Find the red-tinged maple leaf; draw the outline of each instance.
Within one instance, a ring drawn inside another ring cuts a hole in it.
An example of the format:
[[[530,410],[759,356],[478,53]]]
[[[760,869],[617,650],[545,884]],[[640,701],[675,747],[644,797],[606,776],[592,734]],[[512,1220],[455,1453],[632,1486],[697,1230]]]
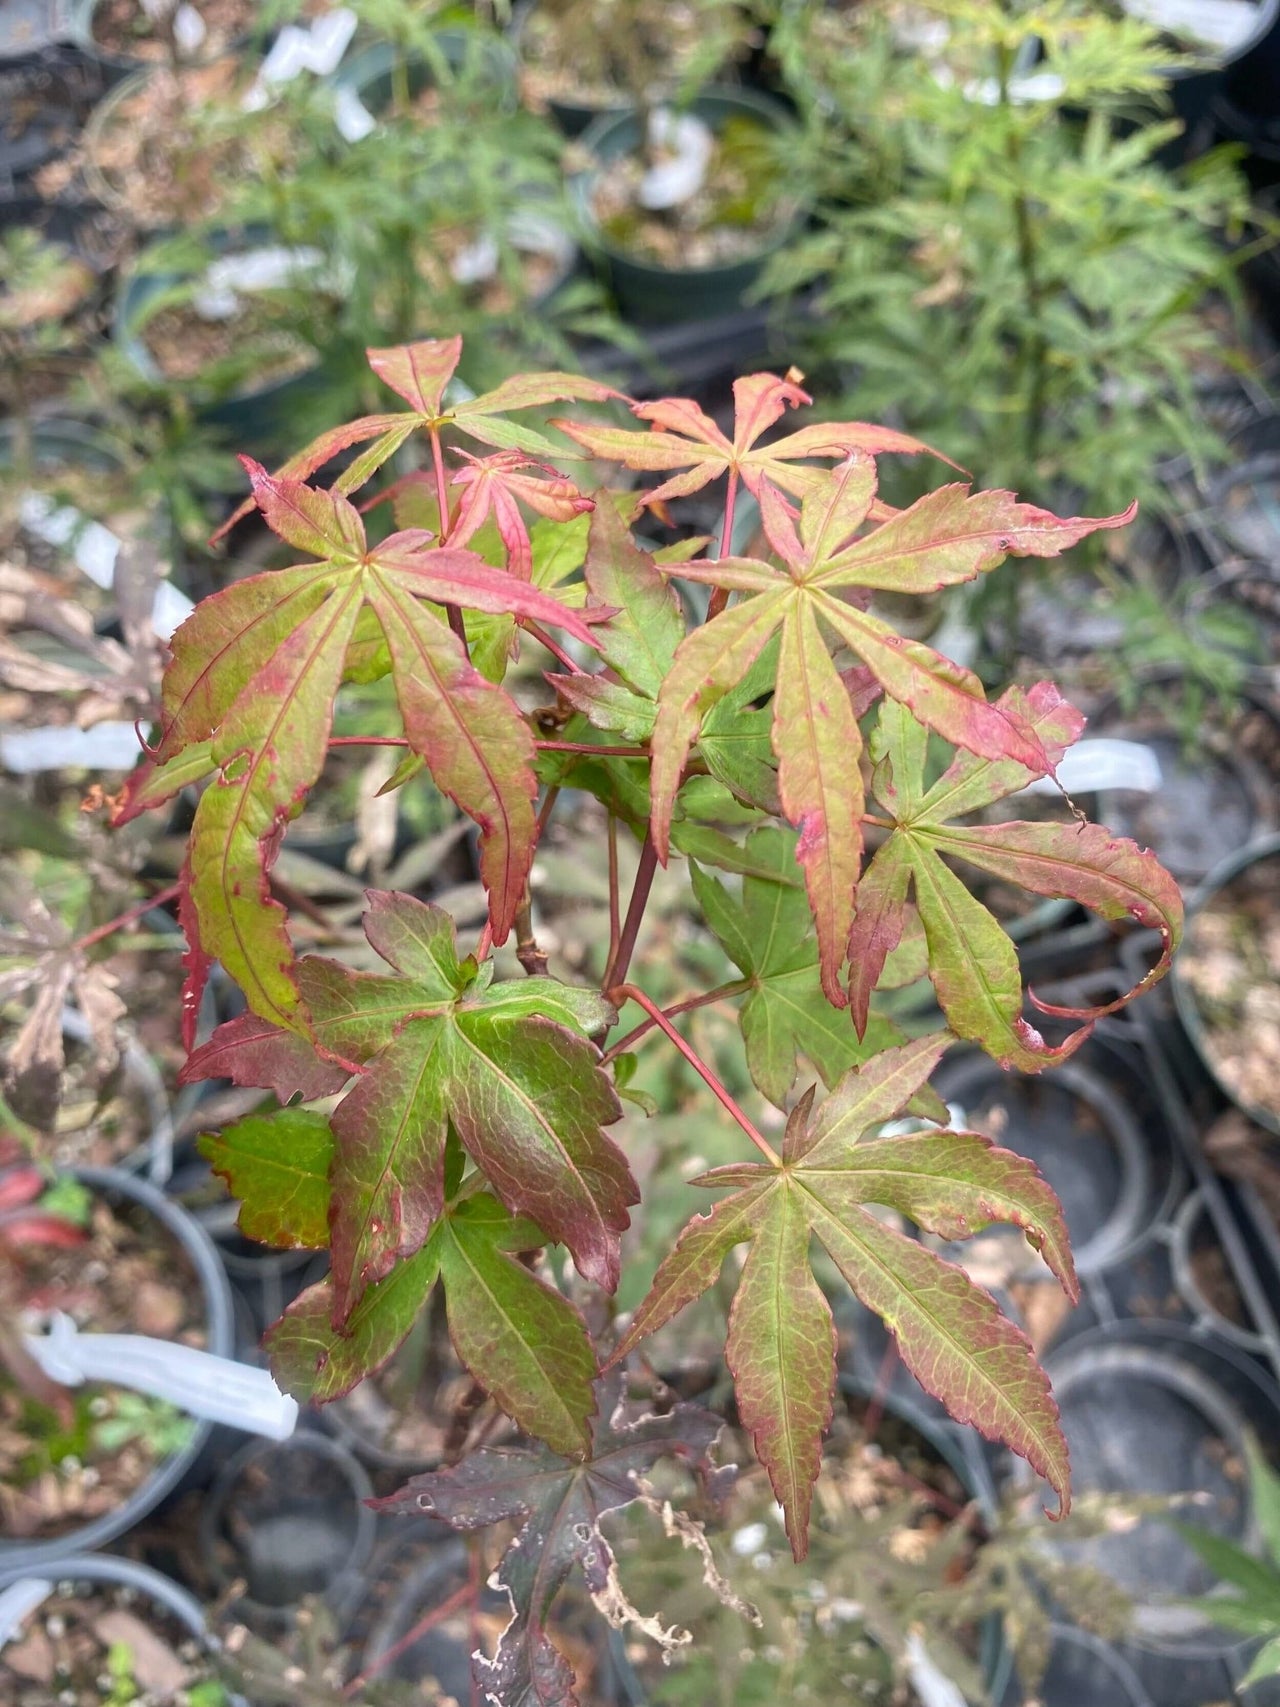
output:
[[[915,1225],[953,1240],[996,1222],[1021,1226],[1074,1302],[1078,1289],[1059,1202],[1030,1162],[976,1134],[940,1130],[878,1140],[867,1134],[899,1112],[921,1088],[950,1041],[946,1034],[890,1049],[847,1075],[811,1120],[812,1090],[791,1112],[778,1165],[746,1164],[718,1168],[693,1183],[738,1189],[685,1227],[609,1362],[616,1362],[717,1281],[727,1253],[741,1242],[751,1243],[731,1311],[727,1349],[740,1411],[784,1511],[795,1557],[805,1555],[811,1495],[835,1387],[835,1338],[830,1308],[811,1272],[809,1250],[815,1236],[856,1294],[894,1333],[903,1362],[955,1417],[1006,1443],[1052,1484],[1064,1513],[1069,1505],[1069,1460],[1048,1383],[1026,1338],[961,1270],[877,1219],[865,1205],[896,1207]]]
[[[373,1502],[375,1510],[390,1514],[427,1515],[465,1533],[514,1519],[522,1525],[500,1562],[492,1582],[509,1596],[512,1614],[492,1660],[474,1654],[472,1670],[483,1700],[505,1707],[578,1707],[573,1670],[550,1636],[547,1623],[556,1597],[577,1567],[597,1605],[617,1624],[629,1611],[619,1589],[617,1562],[600,1522],[605,1516],[633,1504],[642,1494],[642,1482],[664,1456],[679,1459],[708,1483],[714,1475],[708,1456],[723,1420],[697,1406],[681,1402],[660,1416],[641,1403],[623,1399],[619,1376],[601,1379],[590,1454],[579,1460],[520,1446],[480,1448],[449,1469],[415,1476],[395,1495]]]
[[[757,373],[734,382],[735,424],[731,440],[693,400],[671,398],[631,405],[635,416],[652,424],[648,433],[585,425],[559,420],[552,423],[594,455],[643,471],[673,471],[670,478],[644,496],[643,503],[653,506],[695,492],[727,472],[733,485],[739,480],[759,499],[766,488],[777,488],[801,497],[810,490],[822,471],[810,465],[809,459],[844,459],[852,453],[928,452],[930,447],[902,432],[866,423],[814,423],[763,446],[758,439],[791,408],[812,403],[812,398],[792,381],[767,373]]]
[[[452,546],[464,546],[491,515],[507,552],[506,570],[527,582],[532,576],[532,549],[529,533],[519,506],[522,502],[539,515],[553,521],[566,522],[595,508],[592,500],[579,492],[575,485],[556,470],[515,451],[500,452],[482,458],[458,449],[454,453],[465,464],[454,472],[450,484],[463,488],[463,496],[449,523],[448,540]]]
[[[989,571],[1010,555],[1053,556],[1098,529],[1121,526],[1131,516],[1059,519],[1008,494],[947,486],[857,538],[870,513],[877,478],[873,460],[857,453],[832,473],[816,474],[802,504],[797,527],[784,500],[765,486],[760,503],[765,526],[784,567],[742,557],[671,565],[668,573],[745,595],[682,641],[661,686],[652,740],[652,835],[660,857],[666,859],[672,812],[688,753],[706,718],[755,663],[774,634],[780,632],[772,733],[782,811],[800,833],[797,849],[818,934],[822,983],[829,1002],[845,1005],[840,976],[852,924],[862,848],[863,785],[859,761],[861,739],[853,703],[831,655],[843,645],[867,666],[888,699],[908,706],[918,720],[957,746],[988,760],[1014,760],[1038,776],[1053,769],[1040,739],[1014,705],[988,703],[978,678],[923,644],[906,640],[843,596],[866,588],[923,594]]]
[[[1030,822],[962,827],[952,821],[1019,791],[1041,773],[1010,758],[995,761],[960,752],[939,781],[925,787],[926,729],[901,705],[885,700],[870,748],[874,764],[872,791],[896,825],[862,875],[849,947],[851,1005],[855,1027],[861,1030],[887,955],[898,946],[908,919],[910,891],[924,935],[930,976],[947,1020],[957,1035],[977,1042],[1005,1066],[1033,1072],[1066,1060],[1089,1036],[1089,1023],[1052,1049],[1022,1016],[1023,992],[1016,947],[992,915],[951,870],[949,861],[960,860],[1037,894],[1070,898],[1112,920],[1130,918],[1162,934],[1162,958],[1134,989],[1104,1009],[1042,1011],[1090,1021],[1123,1005],[1161,977],[1181,936],[1183,909],[1178,886],[1151,853],[1092,824]],[[1011,689],[999,703],[1036,732],[1054,766],[1079,735],[1085,720],[1047,681],[1025,690]]]
[[[510,1213],[528,1217],[568,1249],[582,1274],[612,1291],[619,1275],[619,1238],[638,1193],[624,1157],[602,1130],[621,1110],[589,1033],[607,1028],[616,1015],[598,993],[538,977],[494,984],[492,962],[458,961],[453,923],[443,911],[403,895],[370,890],[365,934],[393,974],[362,973],[321,957],[304,957],[296,969],[319,1049],[327,1058],[308,1076],[295,1039],[246,1018],[225,1024],[188,1064],[187,1077],[219,1072],[241,1083],[321,1094],[341,1087],[352,1070],[359,1076],[331,1118],[336,1147],[332,1169],[331,1249],[336,1327],[342,1329],[368,1287],[423,1245],[445,1202],[445,1145],[450,1125]]]
[[[370,550],[361,518],[348,499],[275,477],[246,459],[257,503],[275,533],[319,561],[246,579],[204,601],[175,634],[162,692],[162,734],[144,779],[127,791],[113,818],[118,824],[190,780],[189,758],[214,777],[198,804],[191,840],[189,895],[199,955],[219,958],[259,1017],[305,1032],[307,1022],[294,979],[285,910],[269,896],[268,875],[286,825],[298,812],[323,767],[336,695],[362,611],[369,611],[385,642],[408,745],[425,763],[436,782],[481,828],[481,876],[490,894],[494,941],[505,941],[524,888],[535,841],[533,740],[513,700],[473,669],[459,640],[424,600],[552,624],[590,644],[589,620],[540,589],[491,566],[467,549],[432,546],[423,530],[404,529]]]
[[[487,446],[543,459],[558,456],[560,447],[534,428],[504,419],[505,413],[566,401],[603,401],[620,396],[614,388],[589,378],[554,371],[514,376],[479,397],[446,405],[444,395],[461,358],[463,339],[458,336],[366,352],[372,372],[410,405],[410,411],[369,415],[324,433],[280,467],[277,478],[304,481],[338,454],[360,443],[368,447],[344,469],[333,490],[346,496],[360,488],[415,432],[424,431],[436,438],[450,426]],[[242,504],[212,537],[216,542],[252,509],[251,499]]]

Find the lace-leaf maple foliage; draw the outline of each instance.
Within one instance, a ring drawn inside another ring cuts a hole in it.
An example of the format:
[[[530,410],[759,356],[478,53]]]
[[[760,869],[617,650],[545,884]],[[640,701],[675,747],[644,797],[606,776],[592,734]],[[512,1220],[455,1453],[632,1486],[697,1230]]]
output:
[[[1029,1021],[1014,945],[953,867],[956,863],[1159,930],[1165,952],[1140,989],[1164,971],[1182,929],[1178,889],[1149,853],[1090,824],[958,822],[1053,771],[1084,721],[1045,681],[990,701],[975,676],[869,613],[873,590],[923,594],[983,575],[1010,556],[1052,557],[1124,516],[1062,519],[1004,493],[947,483],[901,513],[877,497],[876,457],[926,449],[892,430],[852,422],[779,427],[808,398],[792,376],[739,379],[731,437],[687,399],[630,405],[640,429],[524,417],[567,400],[628,407],[605,385],[563,374],[523,375],[466,404],[446,401],[462,347],[456,338],[369,353],[372,369],[410,406],[327,432],[274,475],[246,460],[252,505],[303,561],[238,583],[204,601],[173,637],[155,743],[115,805],[119,823],[199,784],[182,897],[190,1019],[215,958],[242,988],[249,1010],[190,1053],[185,1078],[222,1077],[312,1104],[256,1114],[202,1143],[240,1201],[245,1232],[283,1247],[329,1249],[332,1272],[293,1303],[267,1337],[277,1379],[302,1399],[335,1399],[387,1362],[439,1287],[457,1356],[540,1449],[462,1462],[402,1501],[469,1528],[599,1484],[595,1463],[624,1437],[617,1365],[718,1278],[729,1252],[745,1245],[725,1341],[739,1416],[771,1478],[799,1559],[836,1380],[832,1311],[810,1264],[816,1246],[894,1334],[906,1364],[957,1415],[1020,1452],[1069,1505],[1069,1466],[1052,1394],[1027,1340],[965,1272],[869,1212],[881,1205],[950,1240],[997,1222],[1020,1226],[1073,1298],[1076,1284],[1060,1206],[1031,1164],[980,1136],[925,1124],[908,1136],[877,1135],[897,1114],[943,1119],[928,1074],[958,1037],[1027,1072],[1053,1066],[1081,1044],[1098,1014],[1051,1047]],[[406,894],[370,891],[363,927],[378,970],[295,951],[271,871],[283,837],[322,772],[342,683],[391,679],[405,754],[390,787],[422,768],[477,826],[489,922],[466,953],[446,912]],[[622,1238],[639,1193],[614,1127],[640,1035],[657,1028],[689,1061],[759,1154],[692,1182],[723,1194],[708,1214],[693,1214],[628,1325],[592,1339],[582,1305],[618,1286]],[[594,989],[554,979],[536,940],[528,883],[537,842],[564,786],[590,793],[641,848],[629,900],[610,858],[613,930]],[[687,857],[690,901],[743,976],[661,1010],[628,975],[657,864]],[[494,1702],[569,1700],[563,1662],[546,1649],[546,1612],[574,1561],[560,1541],[548,1571],[503,1567],[516,1618],[495,1663],[477,1663],[481,1689]],[[788,1120],[777,1150],[673,1022],[709,997],[737,1001],[750,1076]],[[631,524],[720,478],[726,490],[722,545],[640,550]],[[351,496],[415,437],[427,464],[387,490],[398,528],[373,543]],[[876,993],[928,975],[946,1027],[909,1043],[876,1004]],[[545,703],[531,712],[502,683],[522,628],[554,652]],[[583,492],[561,469],[582,453],[662,476],[656,489]],[[768,554],[735,557],[727,549],[740,488],[758,500]],[[495,978],[492,950],[514,931],[524,978]],[[624,1596],[598,1572],[587,1583],[607,1617],[631,1616]],[[691,621],[679,582],[711,587],[707,619]],[[539,1253],[558,1243],[581,1278],[559,1283]],[[641,1026],[606,1049],[624,1001],[645,1012]],[[356,450],[329,490],[312,482],[331,458]],[[940,774],[930,760],[940,737],[954,754]],[[610,1482],[609,1503],[640,1494]]]

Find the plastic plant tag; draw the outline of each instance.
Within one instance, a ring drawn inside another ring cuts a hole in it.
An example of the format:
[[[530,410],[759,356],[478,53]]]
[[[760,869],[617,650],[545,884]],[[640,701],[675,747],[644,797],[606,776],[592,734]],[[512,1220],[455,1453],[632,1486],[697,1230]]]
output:
[[[189,55],[195,54],[206,41],[207,31],[203,18],[191,5],[180,5],[175,13],[173,30],[175,43],[180,50]]]
[[[648,209],[658,210],[678,206],[690,200],[702,186],[715,144],[714,134],[704,122],[691,115],[677,116],[667,109],[659,109],[650,114],[649,139],[651,147],[669,152],[670,156],[647,170],[642,177],[637,196],[639,204]]]
[[[69,550],[76,567],[104,591],[113,588],[116,561],[121,547],[120,539],[105,526],[86,517],[74,506],[60,504],[47,493],[28,491],[19,500],[18,515],[21,526],[47,544]],[[152,611],[152,624],[158,639],[167,640],[194,608],[191,600],[165,580],[157,586]]]
[[[341,137],[350,144],[361,141],[376,129],[376,120],[364,105],[355,88],[341,87],[335,92],[333,109],[335,125]]]
[[[52,1581],[35,1578],[21,1578],[0,1591],[0,1650],[19,1633],[26,1619],[53,1591]]]
[[[49,1379],[73,1387],[85,1381],[106,1380],[166,1401],[190,1415],[276,1440],[288,1439],[295,1429],[298,1411],[297,1401],[280,1391],[269,1372],[186,1346],[139,1335],[80,1334],[70,1316],[55,1311],[47,1335],[26,1335],[26,1347]]]
[[[202,318],[209,320],[228,320],[239,310],[239,292],[251,293],[281,288],[315,272],[324,259],[321,251],[311,248],[275,245],[261,247],[221,257],[209,266],[194,297],[193,305]]]
[[[1021,792],[1026,794],[1051,795],[1058,792],[1058,784],[1069,793],[1091,793],[1121,789],[1154,794],[1162,784],[1162,772],[1157,754],[1144,744],[1117,738],[1098,737],[1082,740],[1064,756],[1057,766],[1056,777],[1040,777]]]
[[[967,1707],[966,1699],[955,1684],[941,1672],[930,1658],[919,1633],[913,1631],[907,1638],[905,1653],[908,1674],[913,1689],[923,1707]]]
[[[1124,10],[1132,16],[1180,38],[1224,52],[1238,48],[1246,42],[1258,24],[1262,9],[1251,0],[1124,0]]]
[[[85,729],[69,726],[52,726],[0,734],[0,765],[14,774],[29,774],[68,767],[96,770],[130,771],[137,762],[139,751],[137,732],[132,723],[104,722]]]

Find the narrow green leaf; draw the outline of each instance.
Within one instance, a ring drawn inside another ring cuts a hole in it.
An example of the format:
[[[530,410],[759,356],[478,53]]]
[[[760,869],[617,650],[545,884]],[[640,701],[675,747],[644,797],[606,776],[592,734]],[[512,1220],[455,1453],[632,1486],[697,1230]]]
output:
[[[830,1423],[835,1380],[835,1328],[829,1305],[813,1277],[809,1262],[810,1229],[803,1209],[791,1189],[779,1185],[767,1196],[730,1313],[726,1355],[734,1380],[737,1408],[785,1513],[787,1533],[797,1562],[806,1556],[812,1487],[820,1468],[823,1436]]]
[[[889,958],[900,945],[906,921],[906,899],[911,877],[911,865],[897,833],[879,848],[862,874],[857,892],[855,915],[848,942],[850,1010],[854,1028],[860,1038],[868,1028],[871,994],[879,983]]]
[[[863,794],[860,764],[861,736],[853,710],[809,605],[801,600],[784,623],[774,704],[773,743],[778,756],[778,786],[784,814],[799,831],[795,855],[802,867],[818,940],[820,977],[824,994],[834,1007],[844,1007],[848,1000],[840,981],[854,910],[854,897],[861,866]]]
[[[1013,686],[996,702],[1031,728],[1042,745],[1048,763],[1043,767],[1030,768],[1011,759],[991,760],[962,750],[919,804],[919,816],[937,824],[980,810],[1050,772],[1081,735],[1086,719],[1063,698],[1054,684],[1044,680],[1024,690]]]
[[[440,1243],[441,1274],[445,1286],[449,1330],[459,1357],[499,1406],[525,1430],[569,1458],[585,1453],[590,1447],[589,1419],[594,1412],[593,1382],[597,1373],[596,1362],[582,1317],[569,1301],[499,1249],[489,1227],[468,1217],[470,1204],[464,1204],[445,1222]]]
[[[289,1107],[264,1115],[251,1115],[217,1133],[205,1133],[196,1146],[241,1204],[238,1226],[247,1237],[278,1248],[324,1249],[329,1243],[330,1166],[335,1146],[327,1117],[310,1110]]]
[[[786,590],[733,605],[712,621],[693,631],[680,645],[674,663],[663,683],[653,741],[653,760],[650,782],[652,798],[652,836],[660,857],[666,857],[672,810],[686,759],[703,714],[738,682],[750,667],[780,623],[793,595]]]
[[[925,1247],[887,1227],[861,1208],[837,1215],[815,1196],[810,1213],[813,1230],[854,1292],[893,1332],[903,1361],[925,1389],[941,1399],[956,1421],[975,1424],[985,1435],[1003,1440],[1051,1484],[1059,1498],[1060,1516],[1070,1507],[1068,1452],[1046,1374],[1040,1369],[1029,1341],[959,1267],[946,1263]]]
[[[1237,1686],[1237,1691],[1244,1691],[1263,1680],[1280,1674],[1280,1635],[1276,1635],[1266,1642],[1253,1659],[1247,1671]]]

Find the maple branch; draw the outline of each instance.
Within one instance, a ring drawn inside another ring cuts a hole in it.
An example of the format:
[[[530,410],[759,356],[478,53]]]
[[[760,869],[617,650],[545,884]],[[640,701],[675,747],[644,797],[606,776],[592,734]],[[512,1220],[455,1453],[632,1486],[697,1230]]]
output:
[[[650,758],[649,750],[645,747],[624,745],[608,746],[584,743],[549,740],[536,740],[535,745],[539,751],[556,751],[585,754],[597,756],[639,757]]]
[[[546,976],[548,972],[548,956],[540,947],[534,933],[532,919],[532,901],[527,885],[523,898],[515,914],[514,925],[516,936],[516,956],[528,976]]]
[[[560,785],[549,787],[545,796],[536,821],[535,843],[541,839],[558,798],[560,791]]]
[[[531,618],[522,618],[521,625],[535,638],[572,674],[585,675],[590,674],[578,664],[541,625]]]
[[[642,845],[636,875],[626,917],[617,946],[608,963],[603,983],[606,990],[613,984],[625,979],[635,947],[638,934],[657,868],[657,854],[650,832]]]
[[[438,545],[444,545],[450,530],[450,510],[447,487],[447,477],[444,465],[442,446],[438,429],[433,426],[428,430],[432,451],[439,519],[439,526],[437,540]]]
[[[606,963],[610,966],[614,961],[617,953],[620,935],[620,913],[617,818],[610,810],[607,817],[607,834],[610,932]]]
[[[719,553],[721,560],[731,553],[738,479],[737,470],[732,468],[729,472]],[[723,611],[728,602],[729,592],[727,588],[716,587],[712,590],[708,607],[707,620],[711,621]]]
[[[753,986],[751,978],[741,978],[721,985],[713,989],[684,999],[662,1010],[663,1014],[669,1019],[686,1012],[746,993]],[[653,1018],[648,1018],[610,1048],[602,1056],[602,1066],[625,1051],[635,1042],[648,1033],[657,1022]]]
[[[143,916],[151,909],[161,907],[178,898],[181,892],[181,882],[175,882],[151,897],[144,899],[113,919],[78,938],[71,946],[73,950],[83,950],[95,945]]]
[[[664,1013],[636,985],[620,984],[607,989],[609,1001],[620,1007],[626,999],[633,1000],[649,1014],[652,1020],[664,1033],[772,1166],[781,1167],[781,1159],[712,1070],[669,1021]]]

